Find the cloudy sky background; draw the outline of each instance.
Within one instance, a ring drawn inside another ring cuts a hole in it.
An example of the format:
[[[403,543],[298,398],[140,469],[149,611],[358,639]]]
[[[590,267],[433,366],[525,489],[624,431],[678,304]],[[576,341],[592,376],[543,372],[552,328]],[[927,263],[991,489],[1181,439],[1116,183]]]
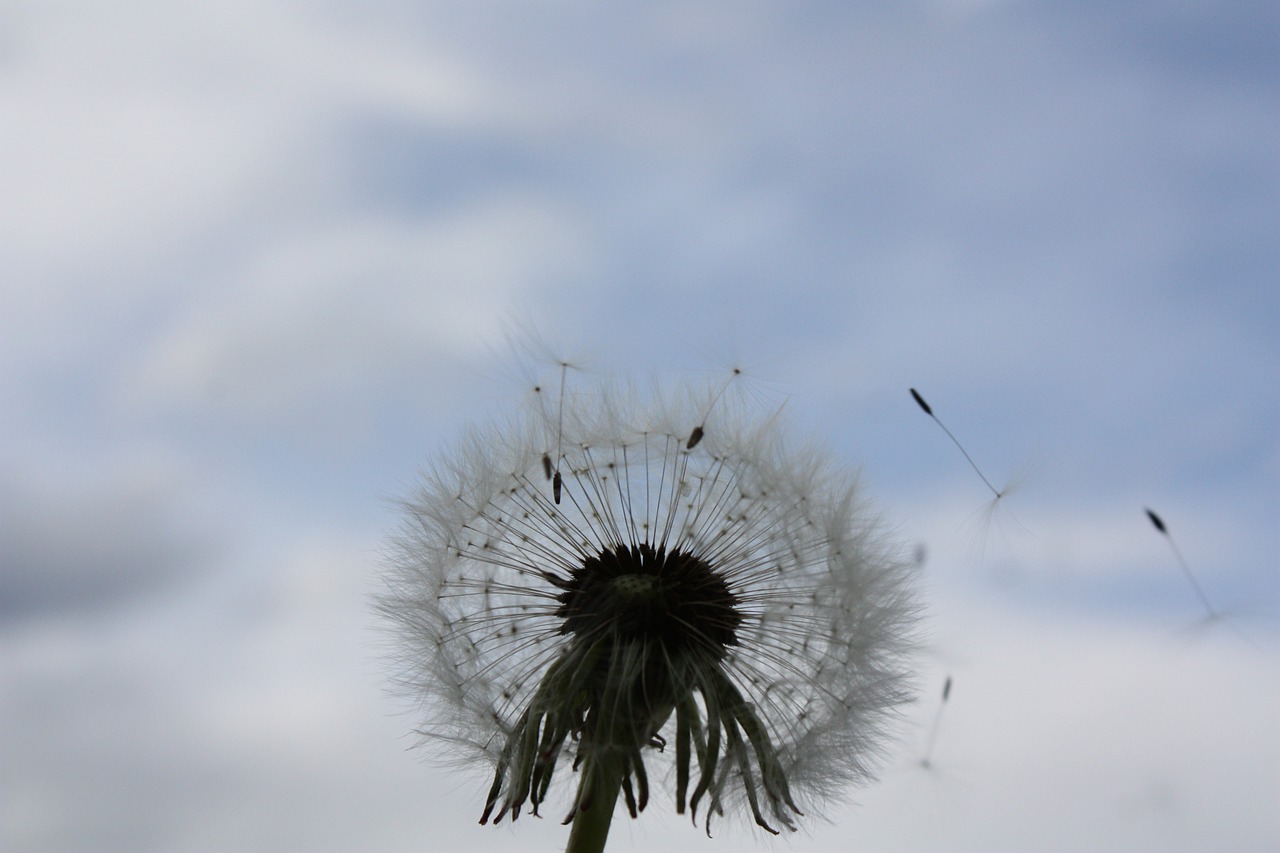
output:
[[[511,353],[508,333],[538,333],[591,380],[613,374],[705,383],[740,365],[757,393],[862,470],[865,485],[908,548],[921,548],[931,636],[899,754],[882,779],[780,850],[1273,850],[1280,846],[1280,667],[1277,663],[1280,365],[1280,96],[1276,8],[1269,2],[644,3],[294,2],[2,2],[0,27],[0,845],[4,850],[265,851],[556,850],[566,835],[555,819],[476,827],[485,780],[424,764],[405,750],[413,720],[384,691],[375,621],[366,608],[396,496],[467,421],[508,410],[543,364]],[[610,850],[730,851],[755,836],[731,829],[709,842],[658,798],[639,822],[616,822]],[[917,386],[996,485],[1020,483],[987,519],[987,488],[906,393]],[[1159,511],[1221,618],[1212,622],[1142,507]],[[945,675],[955,678],[928,769],[920,767]]]

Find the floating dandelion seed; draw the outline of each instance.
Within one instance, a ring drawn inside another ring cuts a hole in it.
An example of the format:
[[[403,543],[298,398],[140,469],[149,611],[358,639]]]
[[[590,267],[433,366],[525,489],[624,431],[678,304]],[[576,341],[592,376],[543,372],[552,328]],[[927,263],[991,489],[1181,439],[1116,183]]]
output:
[[[1004,493],[996,489],[985,476],[961,444],[951,432],[933,412],[932,409],[915,388],[909,388],[910,394],[924,412],[933,419],[957,447],[974,470],[993,494],[996,501],[1003,497]]]
[[[1181,553],[1168,530],[1162,518],[1149,508],[1144,509],[1153,526],[1166,538],[1181,568],[1206,610],[1209,620],[1217,619],[1218,615],[1210,603],[1206,595],[1194,576],[1188,564]]]
[[[672,769],[675,809],[710,827],[713,814],[744,813],[769,832],[790,828],[850,782],[870,779],[885,746],[885,726],[909,697],[903,658],[912,645],[916,609],[908,566],[889,555],[847,476],[819,451],[786,449],[777,416],[756,421],[721,399],[713,427],[702,426],[707,407],[690,400],[672,405],[600,391],[563,396],[555,417],[535,405],[515,424],[473,432],[455,455],[442,458],[421,490],[404,504],[408,521],[394,540],[394,561],[380,606],[400,639],[401,685],[429,706],[432,720],[422,739],[453,748],[467,763],[483,758],[494,772],[480,823],[517,818],[526,806],[536,815],[557,786],[576,784],[568,812],[571,850],[601,850],[618,799],[634,818],[648,804],[655,765]],[[564,474],[563,502],[544,487],[551,448],[557,451],[556,477]]]
[[[932,756],[940,726],[942,715],[950,694],[952,685],[952,678],[949,674],[945,680],[938,709],[934,718],[924,755],[921,761],[921,766],[929,769],[932,765]]]

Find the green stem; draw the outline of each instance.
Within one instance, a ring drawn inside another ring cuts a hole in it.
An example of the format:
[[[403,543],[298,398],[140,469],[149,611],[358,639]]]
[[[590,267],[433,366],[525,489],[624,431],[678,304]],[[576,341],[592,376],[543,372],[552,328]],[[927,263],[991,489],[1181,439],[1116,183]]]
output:
[[[586,768],[578,795],[578,806],[573,819],[566,853],[602,853],[605,847],[611,822],[621,786],[623,773],[617,762],[603,762],[599,765]]]

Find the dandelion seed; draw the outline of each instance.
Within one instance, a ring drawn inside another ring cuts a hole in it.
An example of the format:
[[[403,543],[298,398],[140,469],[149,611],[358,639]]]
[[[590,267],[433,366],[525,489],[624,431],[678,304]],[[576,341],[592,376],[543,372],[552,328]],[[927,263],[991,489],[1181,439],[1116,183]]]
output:
[[[913,388],[909,388],[911,395],[925,413],[930,416],[933,417],[932,409],[919,393]]]
[[[924,755],[921,761],[921,766],[929,769],[932,765],[932,757],[937,738],[943,711],[949,698],[953,679],[948,675],[945,680],[938,709],[934,718]]]
[[[707,409],[700,420],[698,425],[693,428],[686,442],[686,450],[692,450],[700,443],[705,434],[706,419],[736,378],[740,377],[742,372],[741,368],[733,367],[731,376],[724,382],[708,404]]]
[[[1218,615],[1210,603],[1206,595],[1194,576],[1189,566],[1168,530],[1162,518],[1149,508],[1145,508],[1145,512],[1153,525],[1167,540],[1181,568],[1204,607],[1210,620],[1217,619]]]
[[[1167,529],[1162,519],[1155,512],[1148,508],[1145,511],[1151,522],[1160,533],[1167,535]]]
[[[561,360],[560,395],[558,403],[556,445],[557,443],[556,465],[552,478],[554,504],[559,505],[561,501],[563,486],[563,479],[558,466],[563,457],[563,414],[565,387],[568,369],[571,365],[567,362]],[[545,453],[544,455],[544,471],[550,467]]]
[[[655,779],[673,778],[675,809],[710,828],[713,815],[742,814],[770,833],[792,829],[848,783],[870,779],[884,752],[886,727],[909,696],[904,660],[913,643],[915,612],[911,570],[887,551],[848,477],[820,452],[787,450],[777,417],[754,419],[745,411],[718,411],[715,429],[687,438],[679,425],[702,419],[696,406],[594,391],[563,397],[556,417],[533,405],[516,427],[475,431],[454,456],[442,458],[418,494],[405,503],[407,522],[394,541],[395,560],[379,605],[400,639],[400,684],[430,707],[434,726],[422,736],[470,764],[481,758],[493,773],[480,823],[517,819],[526,806],[534,813],[569,785],[570,849],[601,849],[617,801],[634,817],[649,805]],[[551,438],[561,449],[554,477],[567,480],[563,504],[537,487]]]
[[[1003,496],[1003,492],[995,488],[982,472],[961,444],[951,432],[933,412],[931,408],[921,395],[914,388],[910,388],[910,394],[924,412],[933,419],[957,447],[973,469],[992,493],[997,501]]]

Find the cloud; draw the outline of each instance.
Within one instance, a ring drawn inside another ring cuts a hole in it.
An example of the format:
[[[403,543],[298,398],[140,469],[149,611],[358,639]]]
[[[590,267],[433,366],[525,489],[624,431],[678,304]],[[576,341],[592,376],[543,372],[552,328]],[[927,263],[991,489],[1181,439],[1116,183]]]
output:
[[[282,571],[246,574],[219,585],[215,594],[93,625],[67,622],[5,632],[0,707],[7,722],[0,739],[13,762],[0,785],[0,838],[12,849],[36,847],[192,851],[228,849],[412,849],[426,843],[479,850],[547,849],[565,838],[553,809],[543,821],[523,817],[515,827],[475,827],[484,787],[483,770],[435,769],[404,749],[412,719],[383,695],[360,582],[371,543],[315,533],[281,553],[259,555]],[[1124,616],[1026,612],[1013,603],[954,591],[933,598],[933,632],[950,659],[928,663],[921,677],[924,698],[911,712],[898,757],[880,784],[852,792],[855,801],[794,842],[814,851],[873,850],[1074,850],[1102,846],[1151,851],[1222,844],[1234,850],[1265,850],[1279,829],[1266,805],[1280,774],[1272,721],[1280,706],[1273,656],[1223,632],[1182,644]],[[703,850],[709,843],[698,828],[675,816],[663,792],[637,822],[618,815],[611,844],[618,849]],[[917,767],[945,673],[955,678],[928,772]],[[754,843],[749,828],[725,826],[717,834],[738,845]]]
[[[526,389],[488,386],[476,366],[513,316],[559,346],[598,351],[642,382],[651,366],[705,366],[716,336],[785,361],[775,401],[866,467],[869,496],[886,499],[905,539],[926,544],[936,629],[926,699],[949,667],[957,679],[930,773],[917,770],[908,740],[903,766],[799,846],[814,850],[874,849],[1274,849],[1280,831],[1263,796],[1277,787],[1275,668],[1272,625],[1216,623],[1189,640],[1171,636],[1197,617],[1197,601],[1141,507],[1159,509],[1216,605],[1274,601],[1276,440],[1275,133],[1270,4],[1241,1],[1187,9],[948,1],[888,9],[675,3],[606,11],[584,4],[363,3],[149,2],[15,5],[0,71],[6,109],[0,342],[6,435],[0,455],[0,847],[145,849],[551,849],[565,837],[554,818],[486,832],[473,825],[486,781],[422,765],[402,752],[411,722],[381,696],[360,577],[376,563],[384,493],[397,493],[451,425]],[[985,488],[906,394],[918,386],[998,486],[1026,458],[1039,463],[979,548]],[[610,849],[702,850],[708,841],[656,801],[641,821],[616,824]]]
[[[160,460],[137,460],[95,471],[80,469],[72,480],[24,468],[21,472],[6,471],[0,485],[0,542],[0,622],[53,617],[82,618],[174,587],[208,570],[216,552],[216,540],[209,524],[195,520],[179,472]]]
[[[146,350],[133,378],[126,381],[123,392],[133,405],[154,410],[176,408],[259,421],[339,409],[368,400],[399,382],[414,381],[426,386],[451,360],[476,356],[498,337],[514,303],[534,289],[580,273],[591,255],[573,218],[537,200],[514,196],[483,201],[443,218],[344,221],[278,242],[226,286],[193,301]]]
[[[1241,820],[1242,814],[1259,809],[1280,780],[1280,751],[1266,721],[1280,708],[1275,667],[1267,652],[1249,647],[1227,631],[1188,646],[1125,618],[1039,614],[1032,625],[1027,615],[967,595],[937,601],[938,634],[962,660],[949,662],[926,683],[941,686],[944,671],[954,675],[953,690],[942,717],[931,775],[910,766],[907,756],[881,787],[870,791],[860,819],[850,820],[851,836],[872,849],[1076,850],[1103,847],[1131,850],[1227,848],[1263,851],[1280,827],[1274,820]],[[922,739],[937,710],[937,688],[928,690],[918,718]]]
[[[335,139],[353,111],[383,113],[438,129],[462,129],[501,114],[502,96],[488,93],[486,83],[439,49],[422,50],[403,31],[370,29],[359,35],[333,19],[269,3],[183,4],[139,2],[106,9],[82,2],[52,14],[33,6],[14,14],[2,70],[7,120],[3,260],[6,271],[0,336],[16,365],[45,367],[49,348],[118,345],[117,335],[138,331],[143,304],[153,313],[226,283],[209,279],[227,267],[236,274],[239,255],[261,240],[287,240],[288,223],[323,221],[341,199],[344,180]]]

